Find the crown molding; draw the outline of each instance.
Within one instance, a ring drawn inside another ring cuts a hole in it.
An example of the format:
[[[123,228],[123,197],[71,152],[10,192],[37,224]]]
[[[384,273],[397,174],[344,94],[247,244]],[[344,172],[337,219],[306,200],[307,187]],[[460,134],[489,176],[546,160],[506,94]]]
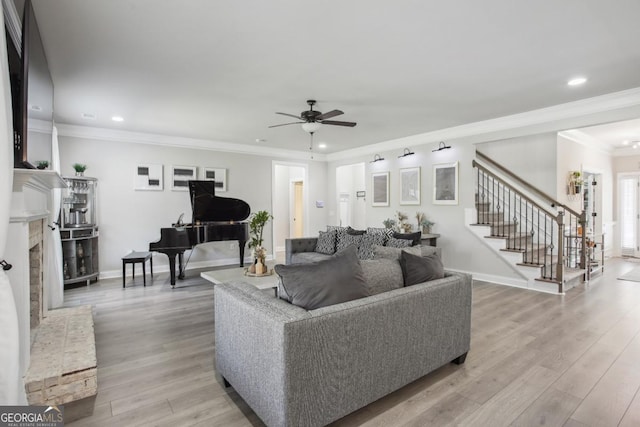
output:
[[[599,140],[585,133],[578,129],[572,129],[570,130],[562,131],[558,133],[558,135],[590,149],[598,151],[604,154],[610,155],[614,155],[614,148],[608,144],[604,144]]]
[[[2,3],[4,19],[7,30],[20,57],[22,56],[22,45],[21,41],[22,37],[22,25],[20,15],[16,9],[14,2],[10,0],[2,0]]]
[[[85,126],[56,123],[59,136],[106,141],[110,141],[164,146],[181,148],[185,148],[263,156],[279,158],[312,161],[326,161],[326,154],[313,153],[313,160],[308,152],[282,149],[277,148],[199,139],[152,134]]]
[[[354,149],[328,154],[327,161],[333,161],[342,160],[364,155],[368,155],[383,151],[397,150],[407,146],[415,146],[431,144],[435,146],[442,140],[450,140],[546,124],[598,114],[640,106],[640,87],[631,89],[544,108],[488,120],[477,122],[387,141]]]

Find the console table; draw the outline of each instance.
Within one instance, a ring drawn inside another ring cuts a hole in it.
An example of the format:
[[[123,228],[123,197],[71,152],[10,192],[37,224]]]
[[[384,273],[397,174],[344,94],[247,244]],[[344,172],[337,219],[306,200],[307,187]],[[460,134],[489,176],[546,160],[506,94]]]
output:
[[[421,239],[422,244],[435,247],[436,245],[436,241],[440,236],[440,234],[422,234]]]

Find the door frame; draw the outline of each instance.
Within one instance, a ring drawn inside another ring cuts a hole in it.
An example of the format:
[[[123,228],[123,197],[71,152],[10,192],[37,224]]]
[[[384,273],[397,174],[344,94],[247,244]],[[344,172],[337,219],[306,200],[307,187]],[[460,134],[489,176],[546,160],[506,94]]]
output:
[[[289,196],[290,188],[290,184],[291,180],[287,180],[285,188],[280,189],[276,188],[276,166],[289,167],[298,167],[303,168],[303,209],[305,213],[303,223],[303,234],[307,236],[309,227],[309,212],[310,212],[308,200],[309,200],[309,163],[284,161],[278,160],[272,160],[272,177],[271,182],[272,186],[271,193],[271,212],[276,212],[275,199],[276,192],[283,191]],[[275,259],[276,248],[275,221],[271,221],[272,246],[271,251]]]
[[[633,250],[633,257],[640,257],[640,217],[639,219],[640,211],[640,172],[626,172],[622,173],[618,173],[617,178],[618,220],[620,224],[619,228],[620,230],[618,236],[620,240],[619,243],[620,255],[623,256],[622,251],[623,249],[622,244],[623,238],[622,234],[624,230],[621,216],[623,199],[621,196],[621,184],[623,179],[630,178],[634,178],[636,181],[636,199],[635,214],[636,218],[635,231],[635,247]],[[631,255],[623,255],[627,257]]]

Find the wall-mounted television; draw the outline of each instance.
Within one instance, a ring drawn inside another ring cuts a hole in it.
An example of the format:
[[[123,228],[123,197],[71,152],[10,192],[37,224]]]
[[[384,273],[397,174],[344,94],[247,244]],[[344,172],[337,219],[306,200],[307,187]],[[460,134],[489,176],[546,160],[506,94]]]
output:
[[[48,64],[31,0],[25,0],[22,18],[22,27],[20,45],[20,49],[16,46],[17,41],[7,32],[7,47],[9,59],[9,69],[11,84],[14,134],[14,168],[33,168],[35,163],[42,160],[46,160],[50,163],[52,159],[51,144],[53,125],[53,84],[49,70]]]

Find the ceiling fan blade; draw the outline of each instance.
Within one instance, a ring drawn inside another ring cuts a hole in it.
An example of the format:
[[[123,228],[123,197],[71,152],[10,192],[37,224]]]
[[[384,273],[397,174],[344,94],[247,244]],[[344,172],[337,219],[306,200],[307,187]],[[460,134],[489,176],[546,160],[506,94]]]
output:
[[[343,126],[352,127],[356,126],[357,123],[353,122],[340,121],[326,120],[322,120],[321,122],[324,126],[324,124],[329,125],[334,125]]]
[[[303,120],[303,118],[299,116],[294,115],[286,113],[278,112],[275,113],[278,114],[290,117],[297,118],[295,119]]]
[[[280,124],[276,125],[268,126],[268,128],[272,128],[276,127],[285,126],[293,124],[301,124],[306,122],[291,122],[289,123]]]
[[[334,117],[339,115],[344,114],[344,112],[340,110],[333,110],[326,113],[324,113],[316,117],[316,120],[322,120]]]

